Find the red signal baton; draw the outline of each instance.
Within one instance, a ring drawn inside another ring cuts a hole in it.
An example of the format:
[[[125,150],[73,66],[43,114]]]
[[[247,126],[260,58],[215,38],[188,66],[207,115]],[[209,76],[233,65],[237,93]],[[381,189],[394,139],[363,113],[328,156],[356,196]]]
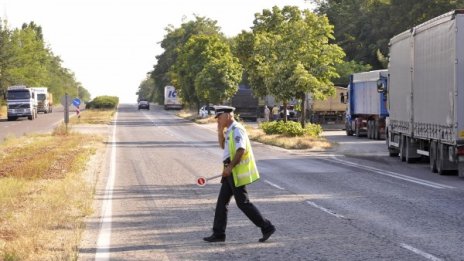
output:
[[[202,177],[197,178],[196,183],[198,186],[202,186],[201,187],[206,185],[207,181],[212,180],[217,178],[222,177],[222,174],[221,174],[211,177],[208,178]]]

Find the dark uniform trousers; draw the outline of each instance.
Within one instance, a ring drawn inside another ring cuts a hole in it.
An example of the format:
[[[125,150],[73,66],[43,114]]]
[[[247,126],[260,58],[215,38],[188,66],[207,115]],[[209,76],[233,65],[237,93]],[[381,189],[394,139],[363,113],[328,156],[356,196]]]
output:
[[[249,200],[247,191],[246,186],[235,187],[232,174],[230,176],[222,178],[221,183],[222,183],[217,202],[215,213],[213,228],[213,234],[220,236],[225,235],[225,232],[227,224],[227,220],[228,208],[231,197],[233,196],[239,208],[256,226],[260,227],[263,233],[272,230],[272,226],[271,222],[264,218],[256,207]],[[224,160],[224,168],[230,163],[230,159]]]

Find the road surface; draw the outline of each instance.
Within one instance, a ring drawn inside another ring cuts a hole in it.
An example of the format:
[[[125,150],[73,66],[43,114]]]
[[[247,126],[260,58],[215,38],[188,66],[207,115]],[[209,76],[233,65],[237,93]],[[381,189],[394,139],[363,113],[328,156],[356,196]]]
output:
[[[108,152],[102,166],[103,170],[96,191],[96,212],[87,222],[87,229],[79,251],[79,260],[462,260],[464,256],[464,181],[456,176],[439,176],[430,172],[427,164],[407,164],[386,155],[383,141],[372,141],[345,136],[341,133],[325,133],[329,139],[336,140],[340,146],[325,152],[290,151],[257,143],[252,143],[262,179],[248,187],[251,199],[265,216],[273,222],[278,230],[266,243],[259,243],[260,230],[252,224],[236,206],[233,200],[230,205],[226,243],[205,243],[202,238],[211,234],[215,203],[220,185],[218,180],[211,181],[203,188],[194,184],[198,176],[210,177],[220,173],[222,152],[217,145],[216,125],[198,125],[175,116],[175,111],[165,111],[160,107],[152,106],[150,111],[138,111],[135,104],[122,104],[113,123],[108,129]]]

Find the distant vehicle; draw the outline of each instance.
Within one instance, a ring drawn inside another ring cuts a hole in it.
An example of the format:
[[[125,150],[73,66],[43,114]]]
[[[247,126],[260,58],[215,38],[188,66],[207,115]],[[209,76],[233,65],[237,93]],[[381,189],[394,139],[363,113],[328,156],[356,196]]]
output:
[[[381,85],[387,88],[388,70],[377,70],[366,72],[356,73],[350,76],[350,82],[347,88],[347,108],[345,125],[346,129],[346,134],[351,137],[354,133],[357,137],[366,136],[370,139],[385,139],[386,121],[386,117],[388,117],[387,102],[387,95],[383,92],[378,92],[378,86]]]
[[[432,172],[444,174],[448,171],[457,171],[460,177],[464,177],[464,54],[463,50],[464,42],[464,10],[455,10],[434,18],[395,36],[390,40],[389,67],[389,82],[388,89],[379,88],[379,91],[387,93],[389,109],[387,146],[390,156],[400,156],[401,160],[409,163],[424,158],[429,160],[430,168]]]
[[[17,119],[19,117],[26,117],[30,120],[36,119],[37,115],[37,96],[34,90],[25,86],[10,86],[7,90],[7,117],[8,121],[12,121]]]
[[[142,101],[139,101],[138,106],[138,110],[142,109],[146,109],[149,110],[150,108],[149,102],[144,100],[140,100]]]
[[[181,99],[177,96],[177,92],[174,86],[165,86],[164,97],[164,108],[165,110],[174,109],[182,109],[183,107],[183,105]]]
[[[340,125],[340,127],[344,126],[345,121],[346,105],[346,101],[345,97],[347,89],[346,87],[335,86],[336,92],[334,96],[330,96],[325,100],[313,100],[309,106],[308,110],[310,111],[310,118],[312,123],[332,125]]]
[[[206,106],[202,106],[199,111],[199,116],[202,118],[208,117],[208,108],[209,110],[209,115],[214,115],[215,113],[215,108],[212,106],[208,106],[204,105]]]
[[[252,90],[248,86],[240,85],[238,90],[236,94],[231,98],[230,105],[235,108],[235,114],[240,116],[240,118],[255,121],[257,120],[259,112],[259,99],[253,96]]]
[[[296,121],[298,121],[298,113],[295,109],[295,106],[293,105],[287,105],[287,120]],[[280,119],[284,119],[284,114],[285,112],[284,107],[282,104],[279,108]]]
[[[31,87],[35,92],[37,96],[37,112],[50,113],[52,112],[53,101],[53,97],[51,93],[48,92],[48,88],[46,87]]]

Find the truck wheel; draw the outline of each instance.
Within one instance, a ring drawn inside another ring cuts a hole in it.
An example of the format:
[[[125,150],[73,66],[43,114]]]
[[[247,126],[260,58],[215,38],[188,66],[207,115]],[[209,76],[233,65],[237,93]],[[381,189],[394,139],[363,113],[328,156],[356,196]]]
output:
[[[437,173],[437,142],[435,141],[431,141],[430,143],[429,156],[429,160],[430,168],[433,173]]]
[[[395,157],[399,156],[399,153],[397,149],[395,148],[391,148],[389,144],[389,140],[388,133],[386,135],[386,144],[389,154],[390,157]]]
[[[411,142],[411,138],[407,137],[405,137],[405,160],[407,163],[411,163],[415,162],[416,159],[411,157],[410,152]]]
[[[446,146],[442,144],[437,144],[436,164],[437,169],[437,173],[440,175],[444,175],[446,174],[446,170],[444,170],[444,162],[445,158],[444,155],[444,151],[446,148]]]
[[[367,137],[368,139],[372,139],[372,122],[373,121],[369,120],[367,122]]]
[[[353,136],[353,132],[351,128],[351,124],[350,126],[346,121],[345,123],[345,128],[347,137],[348,136]]]
[[[360,130],[357,124],[355,126],[355,135],[358,137],[356,138],[361,138],[360,135]]]
[[[406,160],[405,153],[406,148],[405,139],[406,137],[402,135],[400,137],[400,157],[401,161],[405,161]]]
[[[373,138],[374,140],[378,140],[380,139],[379,130],[379,126],[378,126],[379,124],[377,120],[373,121],[374,124],[373,125],[373,131],[374,133]]]

